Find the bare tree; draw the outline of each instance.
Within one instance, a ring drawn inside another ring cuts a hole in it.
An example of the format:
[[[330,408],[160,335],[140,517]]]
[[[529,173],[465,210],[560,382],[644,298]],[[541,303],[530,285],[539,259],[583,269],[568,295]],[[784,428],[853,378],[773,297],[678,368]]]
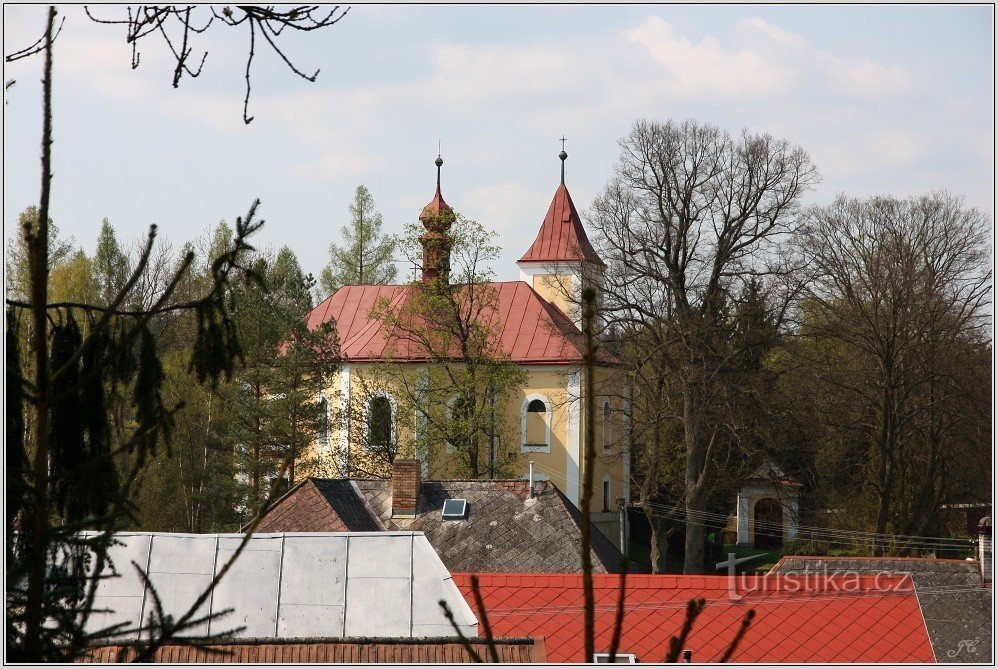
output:
[[[833,204],[812,210],[799,247],[809,262],[811,277],[803,333],[834,344],[819,348],[825,363],[818,366],[823,381],[832,392],[847,394],[856,414],[851,431],[863,448],[868,478],[875,494],[874,527],[877,534],[886,533],[896,506],[903,506],[900,491],[914,483],[916,501],[897,522],[898,528],[919,527],[912,514],[933,516],[943,493],[940,477],[950,456],[944,448],[956,424],[952,417],[952,400],[961,390],[949,356],[960,350],[969,352],[983,341],[993,277],[988,266],[987,220],[979,210],[965,208],[960,198],[941,192],[905,200],[883,197],[861,200],[839,197]],[[874,552],[879,555],[885,550],[882,542],[875,543]]]
[[[126,30],[126,42],[132,46],[132,69],[139,68],[141,57],[139,44],[151,36],[159,37],[167,46],[175,62],[172,78],[172,87],[177,88],[185,75],[194,79],[200,75],[208,55],[207,49],[195,54],[194,42],[217,21],[221,25],[231,27],[244,27],[250,36],[244,73],[245,87],[243,114],[244,123],[248,124],[254,119],[247,114],[251,90],[251,69],[257,46],[257,39],[260,35],[295,75],[312,82],[316,80],[320,69],[310,75],[298,68],[285,53],[278,43],[279,38],[286,30],[307,32],[333,26],[346,16],[350,8],[311,6],[296,6],[288,8],[241,5],[220,8],[191,6],[128,6],[124,18],[107,18],[91,14],[89,8],[84,8],[88,16],[97,23],[124,26]]]
[[[620,142],[621,154],[615,175],[592,206],[590,224],[596,229],[602,258],[610,264],[606,273],[604,303],[612,323],[648,329],[652,348],[664,357],[663,374],[674,375],[682,399],[681,416],[685,447],[685,505],[692,519],[704,511],[713,473],[712,461],[721,433],[719,379],[733,357],[725,310],[748,277],[770,276],[788,270],[774,246],[794,230],[800,197],[819,178],[806,152],[786,141],[744,131],[737,138],[709,124],[639,121]],[[684,571],[691,573],[704,570],[705,527],[700,523],[687,522]]]

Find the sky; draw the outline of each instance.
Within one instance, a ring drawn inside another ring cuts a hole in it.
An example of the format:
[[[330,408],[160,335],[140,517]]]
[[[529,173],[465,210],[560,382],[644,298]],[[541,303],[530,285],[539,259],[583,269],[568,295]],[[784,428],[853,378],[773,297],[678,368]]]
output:
[[[503,252],[492,268],[498,281],[519,278],[515,262],[532,243],[559,181],[559,137],[567,137],[567,184],[582,215],[614,171],[619,140],[636,120],[696,119],[738,134],[743,128],[790,140],[808,151],[823,178],[805,202],[826,203],[838,194],[910,196],[945,188],[994,217],[994,14],[991,6],[710,6],[358,6],[333,27],[310,33],[281,35],[281,45],[300,70],[321,70],[315,84],[297,78],[274,53],[258,47],[252,74],[251,125],[241,120],[248,33],[216,24],[198,38],[194,52],[209,51],[201,76],[171,87],[173,66],[163,41],[147,40],[134,71],[123,27],[93,24],[78,5],[60,9],[66,20],[54,54],[54,174],[51,216],[62,232],[90,253],[106,216],[124,242],[142,237],[153,222],[174,246],[203,235],[222,218],[232,222],[258,197],[266,224],[256,240],[257,247],[291,247],[305,270],[318,276],[348,217],[347,206],[358,184],[369,187],[388,233],[399,233],[433,196],[438,140],[443,148],[443,196],[457,211],[497,232]],[[41,57],[4,65],[4,79],[17,81],[4,95],[4,231],[9,235],[20,211],[39,200]],[[44,7],[4,5],[4,53],[31,43],[44,31]],[[121,17],[124,6],[95,8],[100,17]]]

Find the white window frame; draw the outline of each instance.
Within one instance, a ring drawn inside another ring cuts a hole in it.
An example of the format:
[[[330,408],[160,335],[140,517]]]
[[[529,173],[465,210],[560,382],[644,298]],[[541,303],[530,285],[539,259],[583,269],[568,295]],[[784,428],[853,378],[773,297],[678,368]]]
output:
[[[521,453],[536,452],[547,453],[551,453],[551,438],[552,406],[550,401],[546,396],[538,394],[526,395],[521,407]],[[539,400],[544,404],[545,408],[546,427],[545,434],[545,446],[531,445],[527,445],[527,409],[530,403],[535,400]]]
[[[635,653],[625,653],[617,652],[615,657],[616,663],[629,663],[633,664],[637,662]],[[594,653],[593,659],[593,663],[598,663],[599,658],[609,659],[609,652],[603,653]],[[610,662],[602,662],[606,664]]]
[[[376,391],[371,393],[365,398],[364,409],[364,429],[365,433],[363,447],[367,451],[372,451],[370,440],[371,436],[370,432],[371,428],[370,413],[372,400],[380,397],[388,400],[391,408],[390,433],[390,442],[389,447],[395,445],[397,441],[396,422],[398,417],[396,400],[391,394],[383,391]]]

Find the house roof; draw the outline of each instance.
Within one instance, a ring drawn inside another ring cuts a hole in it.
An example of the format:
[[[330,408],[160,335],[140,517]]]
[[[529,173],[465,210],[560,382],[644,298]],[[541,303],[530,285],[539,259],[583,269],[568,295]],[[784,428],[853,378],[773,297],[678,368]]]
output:
[[[442,599],[448,602],[463,633],[476,635],[477,620],[454,585],[449,573],[423,535],[417,532],[320,533],[254,534],[217,586],[199,616],[231,609],[232,613],[191,628],[184,636],[202,638],[244,628],[231,636],[276,638],[386,636],[405,638],[436,637],[455,633],[438,603]],[[109,566],[99,583],[93,609],[109,611],[90,615],[87,631],[94,632],[122,622],[131,630],[147,622],[155,604],[148,588],[131,564],[132,560],[147,573],[152,586],[161,598],[164,614],[178,617],[187,611],[231,556],[245,535],[237,534],[118,533],[108,555],[118,575]],[[406,602],[406,606],[386,606],[384,602]],[[135,631],[122,637],[137,638]]]
[[[773,574],[847,572],[866,574],[894,573],[911,575],[936,657],[940,662],[953,663],[969,662],[978,663],[992,661],[992,590],[982,583],[980,564],[976,561],[936,559],[932,558],[870,558],[785,556],[770,570]],[[964,643],[961,651],[961,642],[972,642],[974,651]]]
[[[707,602],[683,648],[693,650],[693,662],[716,662],[733,639],[747,610],[755,609],[756,615],[730,661],[734,662],[932,662],[934,658],[919,608],[908,577],[881,578],[878,589],[875,577],[865,577],[847,592],[843,579],[815,579],[808,588],[746,576],[738,581],[743,600],[732,600],[728,576],[629,575],[626,582],[625,614],[619,652],[636,654],[638,662],[663,662],[671,640],[682,628],[689,599],[703,597]],[[479,574],[480,590],[493,634],[545,636],[548,662],[584,662],[584,648],[582,575],[578,574]],[[596,652],[608,652],[611,641],[619,587],[619,575],[594,575],[596,622],[595,628]],[[469,574],[454,574],[454,581],[469,600],[473,602]]]
[[[230,663],[253,664],[286,663],[361,664],[370,663],[412,664],[419,663],[471,663],[475,660],[461,641],[453,637],[417,639],[376,638],[345,639],[246,639],[217,641],[196,645],[172,643],[161,646],[151,660],[156,663]],[[500,638],[494,640],[500,663],[545,663],[544,639],[516,639]],[[108,663],[125,663],[135,661],[136,649],[126,645],[105,645],[92,648],[81,659],[85,662]],[[471,638],[470,645],[480,657],[487,657],[488,645],[483,638]]]
[[[509,356],[511,361],[522,364],[559,364],[580,363],[582,359],[581,332],[569,318],[542,297],[527,283],[520,281],[488,283],[488,288],[496,291],[495,308],[485,309],[478,319],[496,326],[501,351]],[[368,317],[378,299],[387,300],[395,312],[402,308],[413,289],[410,285],[356,285],[342,287],[312,310],[307,317],[308,327],[313,330],[332,318],[335,322],[340,340],[341,355],[347,362],[372,362],[390,357],[395,360],[422,361],[427,357],[425,350],[421,350],[402,333],[388,333],[379,321]],[[617,360],[604,354],[600,360],[605,364],[616,364]]]
[[[336,527],[368,527],[372,523],[382,530],[420,530],[450,571],[508,572],[521,571],[550,572],[581,572],[581,512],[549,481],[535,482],[535,498],[529,499],[529,482],[521,480],[430,481],[422,483],[415,518],[408,521],[391,518],[391,482],[387,480],[351,480],[307,479],[277,501],[258,526],[259,531],[332,531]],[[598,573],[618,571],[621,553],[594,525],[592,535],[593,569]],[[462,520],[442,520],[441,513],[444,500],[451,498],[468,500],[467,518]],[[357,513],[362,506],[366,513]]]
[[[567,187],[562,183],[558,187],[550,206],[534,241],[527,251],[518,262],[576,262],[584,260],[600,266],[606,266],[589,241]]]

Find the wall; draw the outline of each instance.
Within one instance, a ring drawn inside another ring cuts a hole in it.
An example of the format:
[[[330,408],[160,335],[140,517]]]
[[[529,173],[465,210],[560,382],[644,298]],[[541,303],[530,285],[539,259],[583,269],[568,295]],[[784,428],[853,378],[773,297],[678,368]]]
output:
[[[525,387],[506,400],[502,421],[504,438],[500,445],[511,457],[501,477],[527,478],[530,460],[534,462],[536,477],[550,479],[577,505],[581,496],[585,412],[582,400],[583,376],[579,366],[527,366],[528,379]],[[354,466],[363,457],[364,427],[360,420],[368,395],[383,392],[396,397],[400,406],[402,394],[378,377],[375,365],[352,363],[338,372],[326,392],[331,414],[328,442],[313,444],[312,456],[326,464],[309,473],[320,476],[345,477],[344,458],[347,448]],[[627,472],[629,468],[623,371],[615,368],[598,368],[596,380],[595,432],[597,459],[594,471],[594,494],[591,512],[603,512],[601,479],[608,475],[611,480],[611,508],[615,513],[617,497],[629,498]],[[417,428],[415,415],[397,415],[397,439],[403,455],[426,461],[424,477],[431,479],[459,478],[467,475],[456,456],[448,453],[444,444],[436,445],[427,453],[411,453]],[[534,397],[543,398],[550,410],[550,443],[548,449],[522,453],[522,429],[527,401]],[[606,450],[602,444],[603,426],[602,406],[605,399],[612,405]],[[406,377],[406,384],[418,384],[419,365],[411,365]],[[344,412],[348,396],[350,413]],[[390,475],[386,464],[382,476]]]

